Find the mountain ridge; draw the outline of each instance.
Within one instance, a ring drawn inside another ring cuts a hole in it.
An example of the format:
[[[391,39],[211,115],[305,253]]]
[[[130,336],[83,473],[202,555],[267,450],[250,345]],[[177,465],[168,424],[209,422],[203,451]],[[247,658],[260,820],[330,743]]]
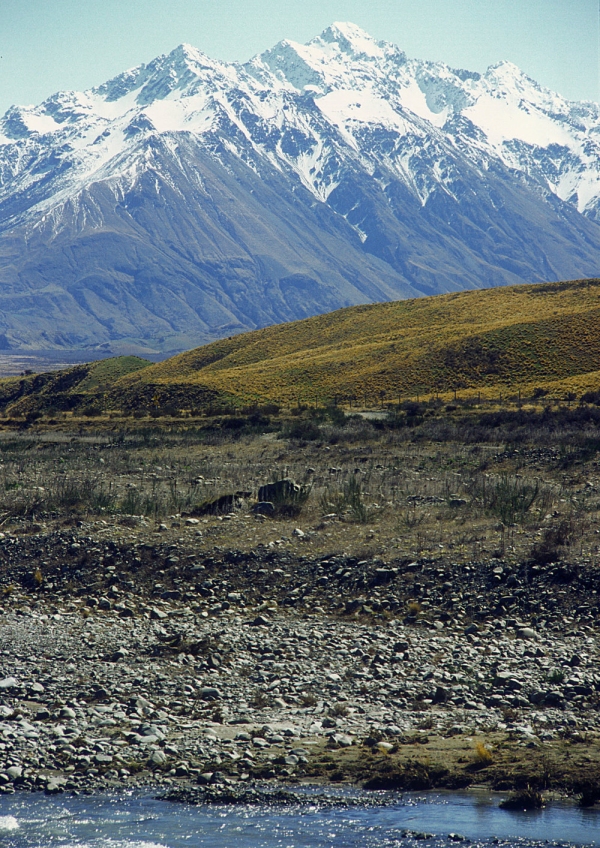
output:
[[[355,304],[490,286],[596,276],[600,243],[600,107],[591,103],[572,103],[542,87],[508,62],[499,63],[482,74],[409,58],[398,46],[374,39],[351,23],[336,23],[305,45],[286,40],[244,64],[219,62],[187,44],[85,92],[59,92],[36,107],[12,107],[0,121],[0,336],[14,348],[184,349],[230,334]]]

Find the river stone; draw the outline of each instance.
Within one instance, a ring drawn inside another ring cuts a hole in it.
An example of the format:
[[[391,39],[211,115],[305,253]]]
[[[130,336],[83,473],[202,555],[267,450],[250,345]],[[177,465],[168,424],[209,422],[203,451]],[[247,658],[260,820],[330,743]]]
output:
[[[560,693],[555,691],[550,690],[544,693],[543,701],[545,705],[562,709],[564,706],[564,699]]]
[[[253,506],[252,511],[255,515],[273,515],[275,511],[274,503],[265,501],[266,502],[259,502]]]
[[[200,690],[200,696],[203,700],[212,701],[221,700],[222,696],[221,692],[217,688],[213,687],[202,687]]]
[[[353,738],[347,735],[339,733],[335,733],[330,739],[330,744],[333,744],[338,747],[350,747],[353,743]],[[379,743],[382,744],[391,744],[389,743]]]
[[[121,647],[114,652],[111,658],[113,662],[123,660],[128,656],[129,652],[126,648]]]
[[[58,794],[64,792],[62,782],[51,778],[48,782],[45,789],[45,794],[50,795]]]
[[[68,719],[76,719],[76,711],[69,707],[63,707],[60,711],[60,717]]]
[[[16,678],[11,676],[0,680],[0,691],[8,691],[21,688]]]
[[[12,782],[13,781],[18,780],[22,775],[22,766],[12,766],[6,769],[6,773]]]
[[[163,766],[167,762],[167,758],[164,752],[160,750],[155,750],[152,754],[149,759],[149,764],[156,767]]]
[[[150,611],[150,616],[151,620],[162,620],[168,618],[167,613],[153,606]]]

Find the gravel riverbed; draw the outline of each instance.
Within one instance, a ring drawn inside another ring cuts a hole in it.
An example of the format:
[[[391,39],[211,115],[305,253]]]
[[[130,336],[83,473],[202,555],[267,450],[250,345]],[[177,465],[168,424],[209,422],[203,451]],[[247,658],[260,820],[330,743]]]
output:
[[[235,788],[265,781],[290,783],[313,780],[362,781],[389,771],[389,763],[433,762],[456,783],[503,781],[508,771],[493,770],[509,760],[523,764],[551,752],[576,765],[574,786],[598,772],[600,673],[595,604],[589,604],[591,575],[581,566],[572,580],[546,569],[543,574],[517,573],[496,560],[459,568],[444,560],[358,562],[341,556],[312,560],[271,551],[198,553],[174,542],[110,543],[84,528],[0,539],[2,571],[0,618],[0,792],[32,790],[89,792],[119,786],[159,786],[169,790],[199,786]],[[406,605],[417,594],[415,583],[428,586],[428,604]]]

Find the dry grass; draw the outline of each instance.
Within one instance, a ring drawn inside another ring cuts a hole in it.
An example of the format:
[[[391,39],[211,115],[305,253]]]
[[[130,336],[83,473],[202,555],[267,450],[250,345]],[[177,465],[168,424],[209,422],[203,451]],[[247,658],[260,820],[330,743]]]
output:
[[[580,389],[598,386],[597,364],[600,356],[600,280],[502,288],[352,308],[227,339],[186,353],[120,380],[120,390],[138,391],[145,385],[158,387],[198,385],[235,396],[240,402],[327,403],[338,397],[364,405],[395,401],[399,398],[472,390],[497,396],[500,391],[532,392],[535,387],[552,383],[552,391],[565,392],[565,381],[575,380]]]
[[[365,557],[446,557],[463,564],[497,555],[510,562],[549,562],[566,556],[597,557],[600,509],[597,424],[595,407],[567,410],[515,419],[516,408],[490,414],[466,407],[450,413],[435,405],[401,424],[345,418],[336,411],[317,413],[316,439],[307,441],[286,436],[291,421],[313,420],[310,409],[299,416],[272,417],[267,432],[231,430],[227,417],[200,420],[150,421],[142,427],[132,418],[75,419],[72,415],[53,424],[44,419],[25,432],[0,431],[0,530],[79,520],[105,521],[115,535],[136,536],[156,532],[159,523],[165,523],[165,538],[194,535],[201,547],[223,546],[249,551],[261,545],[313,556],[337,551]],[[308,495],[294,515],[256,516],[250,511],[260,485],[291,476]],[[186,518],[203,502],[236,492],[246,492],[231,514],[200,515],[199,523],[186,525]],[[411,585],[411,574],[405,576],[405,598],[427,611],[427,585]]]
[[[484,742],[480,740],[475,740],[475,746],[476,764],[482,767],[484,767],[492,764],[494,759],[492,752]]]

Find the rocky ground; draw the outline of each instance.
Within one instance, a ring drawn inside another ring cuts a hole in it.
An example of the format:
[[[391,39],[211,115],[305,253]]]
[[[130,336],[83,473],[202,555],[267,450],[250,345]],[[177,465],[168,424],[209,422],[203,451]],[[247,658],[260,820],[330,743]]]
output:
[[[256,787],[304,782],[347,783],[371,788],[424,789],[437,786],[553,789],[581,794],[588,804],[600,800],[600,731],[599,600],[600,443],[591,424],[561,412],[515,427],[512,417],[450,422],[443,415],[411,428],[387,429],[380,414],[376,424],[334,413],[331,424],[299,417],[279,422],[279,431],[232,435],[229,417],[200,429],[184,423],[137,431],[135,421],[97,432],[82,420],[75,430],[59,430],[60,421],[23,432],[0,431],[0,790],[97,791],[108,787],[159,786],[172,797],[249,798]],[[254,511],[262,485],[289,475],[298,482],[307,498],[270,515]],[[233,510],[206,510],[206,504],[224,497]],[[297,421],[308,440],[292,436]]]
[[[0,543],[3,594],[0,618],[0,790],[90,791],[113,786],[240,786],[259,780],[356,782],[373,787],[421,788],[485,783],[503,788],[528,784],[581,791],[598,780],[600,756],[600,672],[597,633],[597,576],[593,567],[513,568],[499,559],[460,565],[444,560],[358,561],[350,556],[310,557],[265,548],[252,552],[194,550],[194,542],[107,542],[92,524],[23,537],[6,533]]]

